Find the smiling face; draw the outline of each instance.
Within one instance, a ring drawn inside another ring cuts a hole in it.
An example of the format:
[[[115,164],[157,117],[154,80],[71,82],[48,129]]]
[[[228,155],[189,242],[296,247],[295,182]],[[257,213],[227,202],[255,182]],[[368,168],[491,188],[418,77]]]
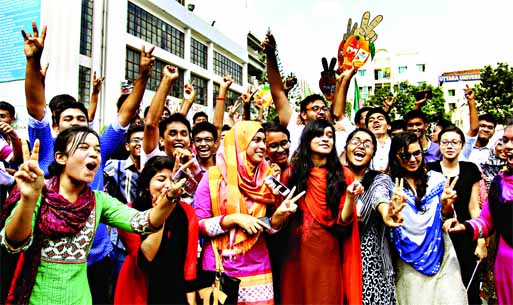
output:
[[[83,112],[80,109],[76,108],[68,108],[61,113],[59,118],[59,122],[58,126],[59,130],[63,130],[70,127],[75,126],[88,126],[88,123],[87,118]]]
[[[214,138],[211,132],[207,131],[202,131],[197,133],[193,140],[194,145],[199,159],[206,160],[210,158],[214,155],[216,149],[215,142]]]
[[[163,138],[160,138],[160,143],[164,148],[165,151],[168,156],[173,156],[175,148],[190,149],[190,141],[191,143],[188,127],[181,122],[177,121],[173,121],[168,124]]]
[[[502,138],[503,146],[503,152],[506,158],[509,169],[513,168],[513,126],[510,125],[505,129],[504,134]]]
[[[321,100],[316,100],[306,105],[306,110],[305,112],[301,112],[301,116],[303,120],[306,124],[311,121],[318,119],[327,119],[328,111],[329,113],[329,108],[327,107],[325,102]]]
[[[403,169],[410,173],[414,173],[418,170],[422,163],[422,150],[419,142],[414,142],[408,146],[408,149],[400,151],[396,156],[398,159],[399,163]]]
[[[267,154],[269,159],[271,163],[277,163],[278,165],[287,164],[290,151],[290,142],[287,136],[284,132],[274,131],[272,132],[266,132],[266,140]]]
[[[367,132],[357,131],[350,140],[348,139],[346,150],[346,157],[348,162],[354,167],[359,168],[369,165],[374,153],[374,147],[372,139],[370,135]]]
[[[334,136],[332,128],[328,127],[326,127],[322,135],[317,137],[314,137],[310,143],[310,147],[312,154],[314,154],[326,157],[332,151],[334,144]]]
[[[425,132],[428,128],[428,124],[424,122],[422,118],[413,118],[407,121],[407,131],[409,131],[414,132],[419,139],[420,139],[424,136]]]
[[[251,164],[256,165],[257,165],[264,159],[266,151],[265,138],[265,134],[262,132],[257,132],[257,134],[253,137],[246,150],[246,153],[247,159]]]
[[[377,137],[384,135],[387,131],[388,129],[388,125],[387,121],[385,117],[382,113],[373,113],[369,116],[368,121],[367,128],[371,130]]]
[[[62,174],[67,176],[70,180],[82,183],[88,183],[92,182],[101,162],[100,146],[98,138],[93,134],[89,133],[84,140],[74,144],[74,141],[79,141],[80,136],[78,134],[71,142],[68,146],[67,153],[56,153],[55,160],[60,164],[64,165],[64,170]],[[73,147],[77,147],[73,151]]]
[[[444,159],[453,160],[457,159],[463,147],[463,143],[461,138],[458,133],[451,131],[443,133],[440,139],[439,144],[440,150],[442,154]]]
[[[480,120],[479,122],[478,135],[477,134],[478,138],[479,139],[483,141],[487,141],[494,135],[495,129],[495,125],[491,122],[484,120]]]
[[[151,195],[153,205],[155,204],[156,200],[165,186],[170,186],[172,181],[173,174],[171,170],[166,168],[164,168],[155,174],[151,179],[149,185],[149,191]]]
[[[139,132],[133,132],[130,136],[129,142],[125,144],[125,147],[132,157],[136,158],[140,158],[141,148],[144,134],[143,130]]]

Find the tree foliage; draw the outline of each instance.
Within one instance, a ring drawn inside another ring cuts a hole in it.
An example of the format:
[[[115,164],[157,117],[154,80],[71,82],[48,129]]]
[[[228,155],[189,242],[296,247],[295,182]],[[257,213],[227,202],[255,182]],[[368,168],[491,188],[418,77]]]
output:
[[[383,106],[386,96],[395,96],[395,100],[390,111],[390,115],[391,119],[400,119],[407,112],[414,109],[416,100],[415,95],[418,91],[427,90],[432,90],[432,97],[423,105],[422,110],[426,115],[430,122],[436,121],[440,118],[450,118],[449,114],[445,113],[445,101],[443,91],[440,87],[434,87],[428,84],[414,85],[410,84],[407,82],[403,82],[399,84],[396,92],[392,92],[390,88],[380,88],[375,90],[375,94],[369,97],[365,104],[365,105],[374,107],[379,106]]]
[[[513,116],[513,67],[509,67],[507,63],[498,63],[497,67],[486,66],[481,71],[481,83],[474,88],[476,95],[477,106],[480,113],[491,113],[500,123],[504,123],[505,121]]]

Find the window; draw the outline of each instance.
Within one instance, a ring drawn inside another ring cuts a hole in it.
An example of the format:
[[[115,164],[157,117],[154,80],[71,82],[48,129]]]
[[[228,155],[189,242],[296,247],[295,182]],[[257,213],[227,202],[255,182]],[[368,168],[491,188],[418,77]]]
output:
[[[86,105],[88,105],[90,101],[91,85],[91,69],[87,67],[81,66],[79,66],[79,74],[78,93],[79,101],[85,104]]]
[[[452,97],[455,96],[455,89],[449,89],[448,92],[448,96]]]
[[[140,51],[131,49],[127,47],[127,53],[125,71],[125,77],[130,83],[134,84],[138,76],[139,70],[139,65]],[[154,91],[157,90],[161,80],[162,70],[166,65],[171,64],[156,58],[155,64],[153,68],[152,73],[147,85],[147,89]],[[184,70],[178,67],[179,71],[179,78],[174,83],[171,89],[171,96],[178,98],[183,98],[184,76]]]
[[[207,106],[207,95],[208,91],[207,87],[208,83],[208,80],[198,76],[191,74],[191,82],[193,82],[196,93],[196,97],[195,99],[196,103]]]
[[[92,40],[93,18],[93,0],[82,0],[81,21],[80,44],[80,54],[91,57],[92,47]]]
[[[184,58],[184,33],[134,4],[130,2],[128,4],[128,13],[127,32],[148,42],[182,58]]]
[[[425,72],[425,64],[417,64],[417,68],[419,72]]]
[[[362,69],[358,70],[358,75],[362,77],[364,77],[366,75],[366,71],[365,69]]]
[[[381,80],[390,78],[390,68],[383,68],[379,69],[375,69],[374,72],[374,76],[375,80]]]
[[[367,99],[369,95],[369,91],[368,88],[370,87],[365,86],[360,88],[359,89],[361,93],[361,97],[365,100]]]
[[[227,107],[232,105],[236,102],[240,95],[240,94],[235,91],[228,89],[225,100],[225,111],[227,111]],[[214,108],[216,103],[216,98],[218,97],[220,85],[216,83],[214,83],[213,88],[214,93],[213,91]]]
[[[235,83],[242,85],[242,66],[239,65],[225,56],[215,51],[214,52],[214,73],[218,75],[223,77],[228,75],[231,76]]]
[[[191,38],[191,62],[205,69],[207,69],[207,61],[208,47],[200,42],[193,38]]]
[[[407,70],[407,66],[399,66],[398,69],[398,73],[401,74],[405,73]]]

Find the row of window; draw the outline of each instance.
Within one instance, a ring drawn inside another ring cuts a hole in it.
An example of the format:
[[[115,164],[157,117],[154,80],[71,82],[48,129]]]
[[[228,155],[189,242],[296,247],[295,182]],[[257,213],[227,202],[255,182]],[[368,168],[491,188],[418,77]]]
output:
[[[390,68],[386,68],[382,69],[376,69],[374,70],[375,76],[375,80],[379,80],[388,77],[386,76],[387,74],[389,79],[390,75]],[[416,65],[418,73],[419,72],[425,72],[426,67],[425,64],[418,64]],[[399,66],[398,69],[398,73],[401,74],[406,73],[408,69],[408,66]],[[358,70],[358,75],[362,77],[364,77],[365,76],[367,71],[365,69],[362,69]],[[388,69],[388,72],[384,71]]]
[[[227,75],[231,76],[234,82],[242,86],[242,67],[236,63],[220,53],[214,51],[214,73],[220,76],[227,76]]]
[[[90,101],[91,85],[91,69],[87,67],[80,65],[79,68],[79,82],[78,95],[79,101],[85,104],[86,105],[88,105]]]
[[[128,13],[127,32],[139,38],[163,49],[179,57],[184,58],[184,33],[153,15],[136,5],[128,1]]]
[[[80,54],[90,57],[92,52],[92,41],[93,19],[93,0],[82,0],[81,17],[80,45]]]

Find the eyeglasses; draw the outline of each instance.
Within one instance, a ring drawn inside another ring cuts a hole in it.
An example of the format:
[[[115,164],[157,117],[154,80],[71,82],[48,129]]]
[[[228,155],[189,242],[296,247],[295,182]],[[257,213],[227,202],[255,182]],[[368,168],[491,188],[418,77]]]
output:
[[[143,141],[143,138],[137,137],[135,137],[131,139],[130,138],[129,143],[133,143],[137,144]]]
[[[281,142],[277,143],[272,143],[267,146],[270,151],[277,151],[280,146],[284,150],[290,147],[290,141],[288,140],[282,140]]]
[[[454,147],[455,146],[459,145],[463,142],[460,140],[453,140],[451,141],[447,140],[444,140],[440,141],[440,146],[445,146],[445,147],[450,145]]]
[[[361,145],[366,149],[372,149],[373,147],[373,145],[371,141],[370,140],[362,141],[358,139],[352,139],[350,142],[350,144],[355,146],[357,147]]]
[[[214,139],[211,137],[206,137],[204,138],[195,138],[193,139],[194,143],[198,145],[202,143],[203,141],[208,144],[214,142]]]
[[[398,154],[400,158],[404,161],[410,160],[413,155],[416,158],[420,156],[422,156],[422,150],[418,150],[416,151],[411,153],[409,152],[403,152]]]
[[[309,109],[306,110],[312,110],[312,111],[317,113],[318,112],[322,110],[322,111],[327,112],[329,111],[329,108],[326,106],[319,106],[315,105],[317,106],[313,106]]]

